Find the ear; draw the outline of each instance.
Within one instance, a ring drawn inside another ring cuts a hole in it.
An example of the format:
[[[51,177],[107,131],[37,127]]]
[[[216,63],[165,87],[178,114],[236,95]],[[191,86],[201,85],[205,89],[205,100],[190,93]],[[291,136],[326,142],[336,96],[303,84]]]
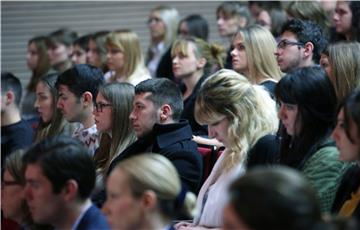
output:
[[[204,68],[204,66],[205,66],[207,62],[205,58],[200,58],[197,62],[197,68],[200,69]]]
[[[148,190],[144,192],[141,198],[141,205],[142,209],[147,211],[155,209],[157,205],[157,197],[155,193],[156,192],[150,191],[152,190]]]
[[[304,49],[304,53],[305,57],[308,57],[312,55],[313,54],[314,46],[312,42],[307,42],[306,44],[305,42]]]
[[[7,91],[5,95],[6,95],[6,99],[5,101],[6,105],[8,105],[12,104],[15,100],[15,96],[13,92],[11,91]]]
[[[169,104],[165,104],[161,106],[160,111],[160,123],[164,123],[171,118],[172,114],[172,109],[170,105]]]
[[[92,99],[93,99],[92,94],[88,91],[87,91],[83,93],[82,98],[83,102],[85,105],[89,105],[93,102]]]
[[[75,180],[71,179],[67,181],[64,188],[63,188],[62,192],[64,196],[64,200],[67,201],[72,201],[76,199],[78,194],[78,184]]]

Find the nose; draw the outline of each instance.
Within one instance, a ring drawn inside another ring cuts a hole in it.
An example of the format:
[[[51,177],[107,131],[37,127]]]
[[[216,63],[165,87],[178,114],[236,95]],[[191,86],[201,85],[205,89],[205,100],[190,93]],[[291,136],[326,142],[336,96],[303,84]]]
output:
[[[57,108],[61,109],[63,107],[62,104],[61,99],[59,99],[56,105],[57,107]]]
[[[337,126],[336,126],[333,131],[331,135],[331,136],[335,142],[338,142],[339,139],[338,130]]]
[[[334,22],[335,21],[338,21],[339,19],[339,17],[337,13],[334,13],[332,18]]]
[[[31,189],[29,185],[25,185],[24,192],[25,199],[28,201],[32,200],[33,198]]]
[[[208,125],[208,134],[209,138],[216,138],[216,132],[212,126],[210,125]]]
[[[284,105],[280,105],[280,107],[278,111],[278,118],[281,120],[285,119],[286,115],[285,108],[284,110]]]
[[[224,21],[222,18],[218,18],[220,19],[217,19],[217,24],[218,26],[223,24],[223,20]]]
[[[136,117],[134,111],[132,111],[129,116],[129,119],[132,121],[136,119]]]
[[[34,103],[34,106],[37,110],[39,107],[38,99],[36,99]]]
[[[230,53],[232,57],[235,57],[236,55],[236,49],[235,48],[233,49],[232,50]]]

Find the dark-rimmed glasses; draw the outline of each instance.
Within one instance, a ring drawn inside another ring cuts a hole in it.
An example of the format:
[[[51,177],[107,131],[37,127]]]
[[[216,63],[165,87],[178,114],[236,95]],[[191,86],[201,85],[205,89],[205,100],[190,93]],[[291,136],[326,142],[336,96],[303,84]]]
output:
[[[100,103],[96,103],[95,102],[94,107],[97,113],[98,112],[102,112],[104,107],[111,107],[112,105],[113,104]]]
[[[293,46],[295,45],[303,47],[305,45],[301,42],[298,42],[285,40],[281,40],[277,45],[277,48],[281,49],[285,49],[288,46]]]

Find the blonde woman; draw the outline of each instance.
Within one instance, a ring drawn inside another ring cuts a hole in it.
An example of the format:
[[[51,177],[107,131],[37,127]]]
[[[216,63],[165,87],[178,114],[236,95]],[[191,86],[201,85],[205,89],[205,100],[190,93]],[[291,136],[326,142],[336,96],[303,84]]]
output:
[[[254,84],[258,84],[264,86],[270,93],[273,97],[276,83],[281,78],[282,74],[275,57],[274,53],[276,50],[276,42],[270,31],[258,25],[254,25],[246,28],[240,29],[233,39],[233,45],[234,49],[231,51],[233,69],[247,77],[250,82]]]
[[[331,44],[324,53],[322,53],[320,61],[321,66],[324,68],[332,83],[335,89],[339,104],[346,96],[347,96],[356,88],[360,85],[360,42],[341,42],[339,43]]]
[[[108,222],[112,229],[154,229],[172,230],[171,222],[179,212],[190,214],[194,206],[195,200],[195,196],[191,193],[187,192],[182,186],[176,169],[170,161],[162,155],[156,154],[145,153],[120,162],[111,173],[107,182],[107,200],[103,209],[107,217]]]
[[[121,30],[110,33],[106,40],[107,56],[107,65],[110,71],[112,69],[112,74],[110,78],[106,79],[107,82],[112,82],[116,81],[121,82],[127,82],[133,84],[134,86],[144,80],[151,78],[149,72],[146,68],[144,64],[140,43],[138,36],[135,32],[128,30]]]
[[[220,228],[222,225],[222,214],[227,198],[226,191],[233,178],[238,176],[244,174],[249,151],[250,151],[261,138],[271,133],[275,133],[278,126],[278,121],[274,102],[266,91],[260,87],[252,84],[243,76],[231,70],[220,70],[210,77],[203,83],[196,101],[195,112],[196,120],[200,123],[208,125],[209,132],[209,136],[216,139],[224,144],[225,150],[217,161],[210,175],[203,185],[199,193],[197,201],[197,210],[198,212],[192,224],[182,222],[176,225],[176,229]]]

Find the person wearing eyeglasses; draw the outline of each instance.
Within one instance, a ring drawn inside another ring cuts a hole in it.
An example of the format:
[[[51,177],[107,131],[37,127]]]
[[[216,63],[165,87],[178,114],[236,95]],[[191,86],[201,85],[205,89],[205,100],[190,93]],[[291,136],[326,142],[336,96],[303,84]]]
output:
[[[95,96],[97,95],[99,86],[104,85],[104,79],[102,69],[86,64],[78,64],[61,74],[57,79],[56,86],[59,96],[57,103],[57,108],[59,108],[63,114],[64,118],[69,122],[80,122],[80,127],[73,132],[72,137],[78,139],[85,144],[89,151],[89,155],[94,155],[95,150],[97,149],[99,145],[98,134],[93,114],[93,110],[95,101]]]
[[[298,19],[293,19],[284,24],[281,30],[281,33],[275,54],[279,66],[282,72],[286,73],[296,68],[301,67],[305,67],[319,65],[320,55],[327,45],[328,41],[323,32],[321,28],[316,24],[310,21],[306,21]]]

